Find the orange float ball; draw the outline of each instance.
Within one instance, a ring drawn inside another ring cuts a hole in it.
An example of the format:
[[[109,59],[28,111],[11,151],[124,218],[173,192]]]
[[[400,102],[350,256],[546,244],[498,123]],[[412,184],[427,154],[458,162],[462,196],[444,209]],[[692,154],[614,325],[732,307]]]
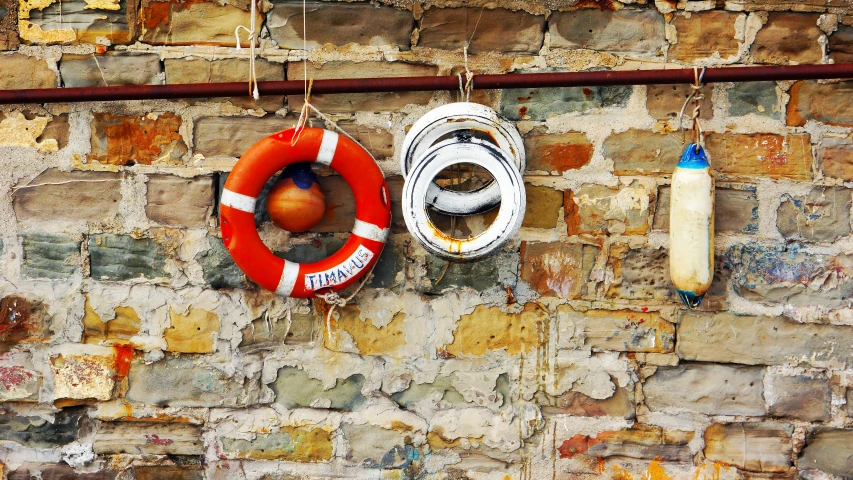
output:
[[[281,177],[273,186],[267,198],[266,207],[272,221],[281,228],[293,232],[303,232],[313,227],[323,218],[325,211],[325,197],[309,164],[294,164],[286,169]]]

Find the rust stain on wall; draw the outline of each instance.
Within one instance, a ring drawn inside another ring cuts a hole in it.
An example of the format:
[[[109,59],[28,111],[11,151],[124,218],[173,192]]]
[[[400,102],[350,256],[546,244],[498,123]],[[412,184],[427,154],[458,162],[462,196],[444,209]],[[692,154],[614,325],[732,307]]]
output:
[[[145,116],[122,116],[95,112],[92,130],[92,153],[87,157],[91,161],[113,165],[125,165],[163,163],[176,163],[186,154],[187,148],[179,133],[182,121],[180,117],[172,113],[149,114]]]
[[[39,339],[44,336],[44,319],[40,307],[40,302],[33,302],[22,297],[14,296],[7,296],[0,301],[0,342],[16,342],[28,340]]]
[[[564,190],[564,219],[567,225],[567,235],[571,236],[580,234],[580,229],[581,219],[579,213],[579,208],[574,199],[574,194],[572,190]]]

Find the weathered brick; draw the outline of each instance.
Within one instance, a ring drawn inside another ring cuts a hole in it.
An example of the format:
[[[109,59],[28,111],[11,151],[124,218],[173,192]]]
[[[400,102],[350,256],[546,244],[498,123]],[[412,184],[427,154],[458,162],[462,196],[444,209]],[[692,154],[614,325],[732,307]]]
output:
[[[362,125],[352,121],[343,120],[336,123],[343,130],[357,141],[378,160],[394,158],[394,136],[391,132],[384,128],[370,125]]]
[[[26,462],[13,471],[3,472],[7,474],[7,480],[30,480],[39,476],[43,479],[53,479],[62,480],[66,479],[85,480],[114,480],[119,473],[107,467],[100,471],[89,473],[80,473],[66,463],[54,464],[34,463]],[[140,480],[140,476],[135,479]]]
[[[367,285],[370,288],[393,288],[398,286],[402,282],[406,260],[405,251],[405,246],[399,244],[397,240],[389,238],[382,251],[372,272],[372,278]]]
[[[306,408],[326,402],[329,408],[337,410],[357,410],[366,402],[366,398],[362,395],[361,390],[365,380],[361,374],[356,374],[344,379],[338,379],[334,387],[325,390],[321,381],[311,378],[301,369],[294,367],[286,367],[279,369],[276,381],[269,386],[275,394],[275,402],[280,404],[289,409],[300,408]]]
[[[678,326],[678,340],[675,352],[684,360],[736,363],[755,365],[763,364],[770,365],[790,363],[828,363],[853,364],[853,346],[843,340],[853,334],[853,327],[813,324],[802,324],[788,320],[783,317],[766,317],[738,316],[725,312],[713,314],[687,313],[683,316]]]
[[[794,305],[821,305],[828,308],[836,308],[844,303],[853,292],[853,280],[850,276],[853,268],[853,257],[842,255],[807,254],[795,249],[788,251],[774,251],[755,246],[735,246],[726,253],[726,261],[733,265],[735,273],[733,277],[734,291],[744,298],[761,302],[784,302]]]
[[[812,14],[790,13],[769,13],[767,22],[757,33],[750,49],[752,60],[759,63],[788,64],[808,63],[806,64],[820,63],[822,58],[822,48],[818,41],[824,34],[817,25],[819,16]]]
[[[52,421],[46,421],[43,417],[34,415],[30,416],[18,415],[11,412],[0,414],[0,439],[15,442],[29,447],[44,448],[50,448],[60,445],[66,445],[76,440],[78,436],[78,422],[84,412],[84,407],[71,407],[57,411]]]
[[[147,184],[147,202],[145,208],[146,215],[151,220],[160,224],[179,227],[206,227],[213,208],[214,200],[213,177],[203,177],[185,178],[168,175],[150,175]]]
[[[853,429],[816,429],[807,435],[806,444],[797,463],[799,470],[805,470],[816,469],[834,475],[845,477],[853,476]]]
[[[89,399],[102,400],[108,400],[112,397],[112,393],[116,378],[116,358],[113,351],[104,347],[99,347],[96,351],[93,346],[92,353],[71,354],[63,353],[51,359],[51,368],[54,378],[54,393],[56,399],[66,399],[85,400]]]
[[[853,25],[839,25],[836,31],[828,37],[828,42],[827,49],[830,59],[837,63],[853,63]]]
[[[765,398],[768,404],[770,415],[781,417],[788,417],[810,422],[821,421],[826,421],[830,420],[832,394],[827,377],[820,376],[814,377],[807,375],[799,375],[791,376],[775,374],[768,374],[766,381]]]
[[[730,134],[711,133],[706,136],[706,146],[713,168],[720,173],[737,176],[765,176],[775,178],[787,178],[797,180],[807,180],[811,178],[811,167],[813,158],[808,134],[796,134],[784,136],[773,134]]]
[[[50,337],[49,327],[51,318],[47,306],[40,301],[14,295],[9,295],[0,300],[0,342],[15,342],[39,340]]]
[[[293,245],[284,252],[279,252],[283,258],[289,261],[297,263],[307,263],[316,262],[328,257],[340,249],[344,245],[345,240],[334,237],[319,237],[308,243],[302,243]]]
[[[548,322],[548,313],[529,303],[521,313],[513,314],[504,313],[497,307],[477,306],[471,314],[461,316],[458,320],[453,342],[440,348],[443,355],[458,356],[481,356],[492,350],[505,350],[508,355],[526,354],[540,345],[540,332]]]
[[[209,59],[189,57],[190,58],[167,58],[164,62],[166,84],[216,83],[225,82],[245,82],[249,71],[249,60],[244,58]],[[261,108],[267,111],[276,111],[283,106],[284,95],[264,95],[258,101],[249,96],[247,88],[247,93],[241,97],[214,98],[208,100],[215,101],[227,101],[236,106],[243,108]],[[272,62],[258,57],[255,61],[255,74],[258,81],[285,81],[285,68],[283,64]],[[201,100],[195,99],[186,99],[190,104]]]
[[[193,463],[196,457],[179,457],[171,456],[176,459],[179,465],[161,465],[153,466],[135,465],[131,467],[135,480],[205,480],[204,472],[201,465]],[[86,476],[83,480],[89,480]]]
[[[406,233],[408,231],[402,211],[402,193],[404,185],[404,179],[402,175],[386,175],[386,183],[389,192],[391,207],[391,233]],[[433,214],[440,215],[436,212],[431,212],[431,220],[435,222],[436,220]]]
[[[604,156],[614,162],[614,174],[621,175],[660,173],[666,174],[671,173],[682,155],[684,148],[680,135],[673,133],[666,135],[644,130],[630,129],[624,132],[611,135],[604,141]],[[643,144],[643,148],[636,147]]]
[[[853,388],[848,388],[847,391],[846,399],[847,409],[847,413],[848,417],[853,417]]]
[[[246,405],[256,399],[251,390],[253,381],[227,377],[223,372],[196,364],[193,359],[168,356],[164,359],[150,364],[135,363],[131,366],[128,377],[129,386],[126,395],[127,401],[151,405],[170,406],[207,407],[220,406],[233,407]]]
[[[554,174],[561,174],[566,171],[580,168],[589,163],[594,148],[585,133],[571,132],[563,134],[548,134],[535,129],[524,137],[524,144],[527,162],[526,166],[527,172],[546,172]]]
[[[202,0],[198,2],[143,0],[140,8],[139,17],[141,42],[158,45],[183,45],[194,44],[228,46],[236,46],[235,29],[239,26],[250,26],[251,16],[247,3],[238,8],[234,3],[222,4]],[[243,30],[239,31],[241,46],[248,46],[248,32]],[[256,18],[257,25],[263,25],[263,15],[259,12]],[[199,21],[204,18],[208,21]]]
[[[646,107],[652,117],[658,120],[668,120],[677,119],[681,108],[688,97],[692,95],[693,90],[691,85],[682,84],[680,85],[651,85],[647,86],[647,94]],[[713,105],[712,96],[710,91],[706,91],[700,103],[700,119],[711,119],[713,116]],[[695,104],[691,102],[688,110],[685,115],[689,116]]]
[[[683,363],[675,367],[658,367],[657,372],[646,380],[643,387],[647,406],[653,411],[685,410],[710,415],[731,415],[760,416],[765,414],[764,400],[762,400],[764,369],[759,367],[747,367],[709,364]]]
[[[322,428],[316,428],[283,426],[275,428],[278,430],[267,434],[257,434],[253,440],[222,438],[221,441],[225,455],[230,458],[268,460],[273,460],[295,462],[324,462],[330,460],[333,452],[332,433]]]
[[[755,187],[749,186],[744,189],[724,188],[716,188],[714,201],[715,220],[714,227],[715,233],[755,233],[758,229],[758,200],[756,194]],[[668,231],[670,227],[670,214],[671,190],[669,186],[659,187],[652,229]]]
[[[349,446],[345,459],[348,463],[368,468],[401,469],[410,465],[418,456],[419,452],[410,445],[412,441],[410,434],[369,424],[362,425],[352,424],[344,424],[341,430]]]
[[[109,86],[124,85],[151,85],[160,84],[162,69],[158,54],[127,52],[108,52],[103,54],[95,55],[64,54],[59,65],[62,81],[64,87]]]
[[[384,325],[375,322],[373,312],[367,311],[363,312],[355,305],[348,306],[336,310],[337,315],[328,321],[331,329],[336,332],[344,331],[349,337],[335,334],[327,337],[325,343],[326,347],[332,350],[356,353],[364,355],[384,355],[392,357],[399,357],[398,353],[402,347],[406,346],[406,334],[403,327],[407,314],[400,312],[395,313],[388,323]],[[318,308],[321,315],[326,317],[325,308]]]
[[[261,139],[292,127],[296,125],[296,119],[287,119],[272,115],[262,117],[205,117],[195,120],[194,125],[193,140],[195,147],[194,152],[209,157],[241,157],[244,152]]]
[[[677,42],[669,48],[669,58],[686,63],[704,59],[717,58],[725,60],[735,58],[739,52],[739,43],[736,39],[736,31],[735,26],[738,19],[745,15],[736,13],[717,10],[677,14],[671,22],[677,32]]]
[[[538,292],[544,295],[554,295],[564,298],[579,298],[587,293],[587,282],[600,250],[593,245],[573,244],[563,242],[543,243],[522,242],[521,249],[521,278],[532,285]]]
[[[559,220],[559,211],[563,204],[563,193],[550,187],[533,185],[529,183],[525,183],[526,201],[526,207],[522,223],[522,227],[551,229],[556,227]],[[497,216],[497,210],[494,210],[486,215],[487,223]]]
[[[408,104],[427,105],[432,98],[432,92],[388,92],[386,93],[363,93],[324,95],[320,94],[312,95],[311,103],[323,112],[350,113],[361,111],[398,111]],[[385,78],[407,76],[435,76],[438,72],[437,66],[399,62],[383,62],[371,61],[358,63],[352,62],[331,61],[319,66],[307,63],[307,76],[316,80],[329,79],[361,78],[369,71],[371,76]],[[291,80],[305,80],[305,70],[302,63],[288,63],[287,78]],[[304,102],[304,95],[290,95],[288,99],[288,106],[295,111],[300,110]]]
[[[65,279],[73,277],[81,268],[81,240],[66,235],[35,232],[22,234],[21,239],[23,254],[23,260],[21,272],[24,276],[31,278]]]
[[[521,10],[516,11],[500,8],[433,8],[426,10],[420,23],[418,46],[461,52],[466,43],[470,41],[468,48],[469,53],[498,52],[508,54],[537,54],[542,47],[545,28],[545,20],[543,16],[529,14]]]
[[[851,233],[850,224],[851,190],[840,187],[817,187],[805,195],[792,196],[788,194],[783,195],[781,204],[777,210],[777,226],[781,234],[788,239],[823,242],[832,242],[845,235]]]
[[[614,417],[628,419],[632,419],[636,416],[634,388],[617,387],[613,395],[606,399],[595,399],[584,394],[570,390],[558,396],[549,395],[544,392],[537,392],[536,399],[544,415],[568,415],[586,417]]]
[[[40,59],[20,54],[14,53],[0,55],[0,68],[2,68],[3,74],[0,78],[0,89],[4,90],[38,88],[53,88],[58,86],[58,82],[56,73],[50,69],[47,63],[44,59]]]
[[[558,311],[559,321],[573,326],[574,335],[583,338],[584,345],[599,350],[662,353],[672,352],[675,344],[675,326],[661,317],[660,312],[639,312],[628,310],[598,310],[576,311],[567,306],[559,306]]]
[[[290,316],[290,322],[280,319],[270,321],[264,318],[255,320],[241,331],[242,339],[238,346],[241,350],[248,351],[271,348],[284,344],[306,343],[313,340],[315,324],[315,314],[292,312]]]
[[[146,238],[137,239],[124,235],[98,234],[90,237],[89,244],[91,276],[95,279],[114,280],[128,280],[141,277],[150,279],[167,276],[164,270],[166,257],[162,246],[152,239]]]
[[[608,268],[612,270],[614,279],[607,290],[606,297],[613,298],[636,299],[651,299],[664,300],[674,298],[669,279],[669,261],[666,249],[644,248],[631,249],[628,245],[619,243],[611,246],[608,261]]]
[[[853,106],[849,101],[853,93],[853,81],[826,84],[822,84],[812,81],[802,81],[794,84],[789,91],[790,98],[787,113],[787,124],[793,126],[804,126],[807,121],[811,120],[828,124],[849,127],[853,126]]]
[[[212,312],[199,308],[190,307],[185,315],[170,308],[169,313],[171,326],[164,331],[164,336],[167,346],[166,351],[185,353],[212,353],[214,349],[214,336],[218,336],[220,329],[220,321],[219,316]]]
[[[552,116],[570,113],[584,113],[595,109],[613,107],[624,107],[632,94],[632,86],[604,86],[600,87],[537,88],[539,89],[523,88],[507,89],[503,91],[500,110],[501,114],[511,120],[524,120],[543,121]]]
[[[10,401],[23,402],[38,402],[42,376],[35,368],[31,353],[25,352],[10,352],[0,354],[0,401],[6,402]]]
[[[171,164],[180,163],[187,152],[187,148],[179,132],[182,122],[180,116],[167,112],[142,116],[126,116],[95,112],[92,124],[92,152],[86,157],[90,161],[96,161],[103,164],[124,165],[145,164]]]
[[[339,46],[354,44],[377,46],[396,46],[402,50],[408,50],[411,44],[411,34],[414,27],[414,18],[411,11],[392,7],[365,3],[353,3],[333,4],[317,1],[310,1],[304,4],[305,14],[303,18],[303,4],[286,1],[273,1],[273,10],[268,14],[267,25],[271,37],[280,48],[293,49],[303,49],[304,42],[310,50],[328,44]],[[307,38],[303,36],[303,21],[313,27],[306,30]]]
[[[69,130],[68,118],[67,114],[55,116],[25,110],[23,111],[0,112],[0,146],[21,147],[35,147],[41,152],[55,152],[67,145]]]
[[[215,289],[228,288],[239,288],[243,286],[245,282],[243,273],[233,260],[230,254],[222,242],[221,238],[212,236],[208,236],[208,241],[210,245],[209,249],[198,253],[194,259],[202,266],[203,277],[206,284]]]
[[[654,9],[636,10],[616,10],[582,9],[574,11],[553,11],[549,19],[548,28],[551,39],[551,48],[587,49],[622,54],[653,56],[659,55],[665,43],[664,34],[664,17]]]
[[[844,139],[832,138],[824,138],[821,143],[820,152],[820,158],[821,168],[826,176],[838,178],[849,181],[853,179],[853,138]]]
[[[600,235],[609,234],[644,235],[649,229],[649,207],[651,199],[651,193],[635,180],[629,185],[623,185],[618,188],[589,184],[582,186],[570,196],[565,195],[566,222],[569,226],[569,234],[587,234]]]
[[[449,267],[447,261],[437,257],[429,257],[426,264],[427,270],[426,274],[432,281],[431,293],[439,293],[443,290],[453,287],[459,288],[466,287],[479,291],[484,291],[501,284],[501,277],[500,264],[505,262],[514,264],[518,264],[518,256],[514,254],[499,253],[488,257],[476,262],[464,263],[449,262]],[[440,277],[441,281],[437,282]]]
[[[132,307],[120,306],[114,308],[115,317],[105,321],[94,311],[87,297],[84,309],[84,315],[82,321],[84,330],[83,335],[84,342],[98,344],[105,340],[114,345],[127,345],[132,337],[139,333],[142,321],[136,311]]]
[[[571,459],[578,455],[583,455],[597,459],[613,457],[624,457],[636,459],[654,459],[667,462],[691,462],[692,456],[688,443],[693,436],[693,432],[673,431],[665,431],[658,427],[636,424],[629,429],[613,431],[605,431],[591,436],[576,435],[561,442],[557,450],[560,458]]]
[[[791,467],[792,439],[793,427],[785,424],[769,423],[737,423],[728,425],[718,424],[713,424],[706,429],[704,435],[705,445],[704,452],[706,459],[716,462],[720,462],[750,471],[780,473],[785,472]]]
[[[19,42],[17,23],[18,0],[0,0],[0,51],[5,50],[13,50],[17,49]]]
[[[439,374],[431,381],[427,383],[417,383],[413,381],[409,383],[408,387],[401,391],[395,393],[390,397],[403,408],[409,410],[417,409],[419,403],[424,401],[429,402],[434,398],[440,398],[442,403],[454,407],[463,407],[472,405],[458,392],[456,385],[464,384],[464,380],[460,378],[457,374],[453,373],[448,375]],[[501,391],[500,382],[506,380],[505,374],[496,380],[496,391]]]
[[[183,423],[147,422],[101,422],[93,438],[93,449],[96,454],[112,454],[187,455],[199,455],[203,453],[202,436],[201,426]]]
[[[98,44],[100,39],[105,39],[111,44],[132,44],[137,37],[136,18],[137,6],[136,2],[124,0],[114,2],[92,3],[82,0],[69,0],[42,3],[36,2],[23,2],[19,9],[19,23],[21,40],[33,44]]]
[[[839,7],[843,5],[843,0],[727,0],[726,7],[733,10],[750,12],[755,11],[786,11],[809,12],[825,12],[828,8]]]
[[[742,116],[750,114],[781,120],[785,109],[780,100],[780,91],[775,82],[771,81],[763,82],[749,82],[737,83],[727,90],[729,105],[728,112],[730,116]]]

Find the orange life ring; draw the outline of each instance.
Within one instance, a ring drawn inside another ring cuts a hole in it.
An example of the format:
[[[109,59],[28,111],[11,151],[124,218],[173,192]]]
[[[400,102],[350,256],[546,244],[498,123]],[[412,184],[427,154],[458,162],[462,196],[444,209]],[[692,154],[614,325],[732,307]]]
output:
[[[261,139],[245,153],[233,168],[225,184],[220,203],[220,217],[223,242],[236,263],[248,277],[262,287],[288,297],[309,298],[318,290],[338,290],[343,289],[368,272],[378,259],[388,235],[391,217],[388,190],[382,173],[372,156],[357,143],[332,131],[316,128],[304,128],[294,146],[290,144],[296,129],[292,128]],[[255,226],[254,213],[257,198],[266,182],[283,167],[298,162],[314,162],[327,165],[338,172],[349,185],[355,197],[356,217],[352,233],[345,244],[335,253],[321,261],[305,264],[290,262],[275,255],[264,245]]]

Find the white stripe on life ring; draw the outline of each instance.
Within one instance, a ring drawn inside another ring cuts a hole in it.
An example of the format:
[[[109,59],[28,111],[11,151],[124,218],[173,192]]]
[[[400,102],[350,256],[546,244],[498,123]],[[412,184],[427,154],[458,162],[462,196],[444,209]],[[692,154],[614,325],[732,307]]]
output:
[[[376,225],[355,218],[355,221],[352,233],[360,237],[378,242],[385,243],[389,232],[389,228],[382,228]]]
[[[290,296],[296,284],[299,270],[299,264],[285,260],[284,262],[284,266],[280,280],[275,292],[279,295],[286,296]]]
[[[337,147],[339,135],[333,131],[324,130],[321,144],[317,156],[316,163],[320,163],[328,166],[331,164]]]
[[[257,198],[241,194],[224,188],[221,199],[221,204],[249,213],[254,213]]]

